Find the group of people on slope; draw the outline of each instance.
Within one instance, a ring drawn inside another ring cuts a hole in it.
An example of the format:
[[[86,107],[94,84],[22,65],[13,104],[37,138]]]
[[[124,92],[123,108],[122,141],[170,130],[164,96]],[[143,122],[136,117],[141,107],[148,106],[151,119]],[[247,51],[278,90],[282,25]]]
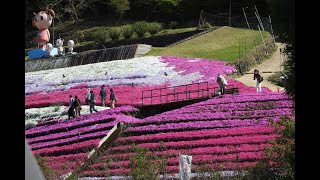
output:
[[[70,119],[70,117],[76,117],[80,116],[80,111],[82,110],[81,105],[80,99],[76,95],[74,100],[71,94],[70,96],[68,114],[68,119]],[[99,111],[95,109],[96,99],[94,92],[88,88],[85,97],[85,101],[89,106],[90,113],[94,112],[93,111],[97,112]],[[106,101],[107,93],[104,88],[106,86],[102,85],[99,94],[102,106],[106,107]],[[115,106],[115,102],[117,102],[118,101],[112,88],[110,90],[110,108],[114,108]]]
[[[219,86],[220,90],[219,90],[221,95],[225,93],[225,89],[228,84],[226,79],[225,78],[222,74],[220,74],[217,76],[217,80],[216,80]],[[261,92],[261,87],[263,79],[264,78],[260,75],[259,70],[255,69],[254,71],[254,75],[253,80],[256,80],[256,90],[257,92]]]

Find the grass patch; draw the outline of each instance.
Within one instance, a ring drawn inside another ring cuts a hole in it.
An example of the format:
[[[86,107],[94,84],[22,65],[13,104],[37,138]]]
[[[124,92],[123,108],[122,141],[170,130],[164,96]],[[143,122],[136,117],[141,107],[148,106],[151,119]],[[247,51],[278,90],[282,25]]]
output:
[[[196,31],[197,29],[197,27],[191,27],[189,28],[172,29],[165,29],[161,31],[158,33],[157,33],[158,35],[169,34],[174,34],[187,32]]]
[[[230,62],[235,62],[239,57],[239,40],[240,42],[240,56],[243,56],[244,52],[248,52],[254,49],[256,43],[257,47],[262,44],[262,40],[259,31],[253,31],[246,29],[235,28],[229,27],[223,27],[214,31],[193,39],[188,41],[169,48],[162,48],[152,47],[151,51],[146,55],[159,56],[168,56],[189,57],[200,58],[215,59]],[[271,35],[267,32],[263,32],[263,37],[267,39]],[[244,45],[246,41],[246,46]]]

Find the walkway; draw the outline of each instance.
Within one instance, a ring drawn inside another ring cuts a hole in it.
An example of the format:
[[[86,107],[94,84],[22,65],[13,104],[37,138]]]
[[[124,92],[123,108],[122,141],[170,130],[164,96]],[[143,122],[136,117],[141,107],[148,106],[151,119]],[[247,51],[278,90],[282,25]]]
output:
[[[276,85],[267,80],[269,76],[273,75],[276,71],[280,71],[281,65],[282,62],[283,64],[284,58],[283,54],[282,56],[281,54],[281,63],[280,61],[280,48],[282,48],[283,50],[284,44],[278,43],[276,43],[277,47],[277,49],[274,53],[269,59],[265,60],[260,64],[256,65],[257,66],[252,67],[248,73],[253,73],[254,69],[258,69],[261,72],[273,72],[271,73],[262,73],[264,80],[262,83],[262,87],[266,87],[270,89],[275,92],[278,90],[276,89],[281,87]],[[246,74],[236,79],[237,80],[243,83],[248,86],[252,86],[255,87],[257,81],[253,80],[253,74]]]

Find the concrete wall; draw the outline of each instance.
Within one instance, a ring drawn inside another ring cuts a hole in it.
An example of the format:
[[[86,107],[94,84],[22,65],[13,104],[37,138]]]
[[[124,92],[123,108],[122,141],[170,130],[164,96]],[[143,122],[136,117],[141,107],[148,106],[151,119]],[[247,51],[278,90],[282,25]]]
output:
[[[30,72],[44,70],[62,68],[81,65],[103,62],[115,60],[127,59],[134,58],[137,50],[138,44],[133,44],[135,45],[119,46],[121,47],[109,48],[100,50],[85,52],[77,53],[79,54],[68,55],[57,57],[41,59],[30,60],[26,60],[25,63],[25,72]]]

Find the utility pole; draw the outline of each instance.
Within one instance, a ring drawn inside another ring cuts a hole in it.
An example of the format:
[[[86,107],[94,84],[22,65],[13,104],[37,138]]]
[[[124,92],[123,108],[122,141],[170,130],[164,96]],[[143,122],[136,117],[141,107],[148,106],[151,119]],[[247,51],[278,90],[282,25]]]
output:
[[[54,42],[54,17],[52,20],[52,26],[53,24],[52,29],[53,34],[52,39],[52,43],[53,47],[55,43]]]
[[[238,63],[239,68],[239,72],[242,74],[240,63],[240,38],[239,40],[239,52],[238,50],[239,54]]]
[[[248,29],[250,29],[250,28],[246,15],[244,8],[242,8],[243,10],[244,16],[247,23]]]
[[[229,25],[231,28],[231,0],[230,1],[229,14]]]
[[[264,27],[260,18],[260,14],[259,16],[258,11],[255,5],[254,6],[256,11],[255,15],[256,14],[258,21],[260,24],[263,32],[264,30],[265,32]]]
[[[270,15],[269,14],[269,19],[270,23],[272,36],[273,38],[274,46],[276,46],[275,41],[275,39],[273,31],[271,19]]]
[[[202,10],[201,10],[199,19],[198,28],[199,30],[202,26],[201,24],[202,22]]]
[[[266,54],[268,54],[267,49],[263,36],[259,25],[258,24],[258,28],[263,42],[265,48]]]

